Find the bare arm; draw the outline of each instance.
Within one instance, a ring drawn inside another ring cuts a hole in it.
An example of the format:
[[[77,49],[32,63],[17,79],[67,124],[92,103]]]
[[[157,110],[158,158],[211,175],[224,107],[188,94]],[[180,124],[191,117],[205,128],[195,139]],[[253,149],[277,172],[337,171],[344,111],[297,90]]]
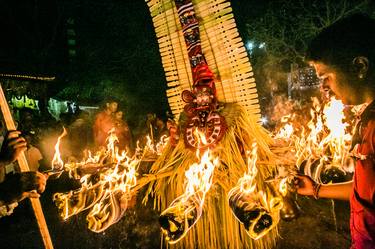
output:
[[[318,198],[329,198],[343,200],[349,200],[354,182],[350,181],[349,182],[332,184],[327,184],[321,185],[318,192],[316,193]],[[316,191],[317,184],[310,177],[303,175],[305,176],[297,176],[296,185],[298,194],[303,195],[310,196],[314,196],[314,187]]]
[[[349,200],[352,191],[353,185],[353,181],[348,182],[322,185],[320,188],[318,196],[320,198],[329,198],[343,200]]]
[[[21,132],[13,130],[14,131],[9,131],[5,137],[4,141],[1,148],[0,155],[0,167],[4,167],[9,164],[17,160],[18,156],[22,153],[21,152],[26,150],[26,142],[24,138],[20,136]]]

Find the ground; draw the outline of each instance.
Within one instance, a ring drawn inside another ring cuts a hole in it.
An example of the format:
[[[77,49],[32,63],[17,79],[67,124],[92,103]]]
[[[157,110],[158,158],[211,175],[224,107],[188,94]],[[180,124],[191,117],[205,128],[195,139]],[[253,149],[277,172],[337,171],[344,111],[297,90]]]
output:
[[[343,201],[321,200],[315,201],[317,200],[307,197],[299,197],[298,202],[301,207],[301,213],[298,219],[289,222],[281,221],[280,227],[280,239],[277,246],[277,249],[341,249],[350,248],[351,238],[350,240],[349,221],[349,217],[350,213],[349,208],[349,203]]]
[[[155,249],[160,248],[160,242],[158,219],[158,215],[150,206],[144,207],[139,199],[135,207],[127,211],[126,215],[117,223],[101,234],[94,233],[87,229],[85,218],[85,214],[75,216],[66,221],[61,220],[51,198],[53,193],[62,190],[60,186],[68,184],[66,179],[59,183],[49,181],[47,189],[41,199],[42,205],[55,249],[89,249],[93,248],[100,249]],[[344,249],[350,247],[349,219],[349,204],[345,202],[326,200],[316,200],[306,197],[299,197],[298,202],[301,208],[300,218],[289,222],[281,221],[279,228],[280,236],[276,249]],[[43,247],[37,225],[34,218],[32,210],[28,201],[23,201],[11,216],[0,219],[0,242],[1,248],[12,249],[38,249]],[[333,204],[335,212],[333,213]]]

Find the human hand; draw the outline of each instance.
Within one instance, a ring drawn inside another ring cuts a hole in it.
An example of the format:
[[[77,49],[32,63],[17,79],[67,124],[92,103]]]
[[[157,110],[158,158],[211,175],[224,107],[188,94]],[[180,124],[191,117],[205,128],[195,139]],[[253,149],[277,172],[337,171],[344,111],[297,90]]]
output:
[[[296,175],[294,181],[294,185],[297,190],[297,193],[301,195],[311,196],[314,195],[314,186],[317,184],[309,176],[305,175]]]
[[[36,198],[40,197],[40,193],[44,192],[46,184],[46,176],[39,172],[24,172],[18,173],[5,177],[7,178],[0,184],[0,201],[3,205],[7,205],[11,203],[18,202],[26,198]]]
[[[4,166],[13,162],[16,161],[20,154],[27,149],[27,145],[26,140],[22,137],[20,136],[21,132],[20,131],[12,130],[7,133],[5,137],[1,148],[0,155],[0,165]]]

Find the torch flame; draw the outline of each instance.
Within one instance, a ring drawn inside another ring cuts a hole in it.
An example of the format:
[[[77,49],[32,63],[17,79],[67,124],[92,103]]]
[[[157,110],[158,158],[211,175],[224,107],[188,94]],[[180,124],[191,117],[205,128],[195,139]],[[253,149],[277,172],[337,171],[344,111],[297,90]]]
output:
[[[350,167],[349,153],[352,136],[348,128],[349,124],[344,122],[345,116],[343,111],[345,107],[341,101],[333,98],[323,108],[320,104],[317,98],[313,98],[313,107],[310,112],[311,118],[307,125],[307,129],[303,128],[299,135],[290,123],[285,124],[276,134],[275,138],[287,139],[291,139],[291,144],[294,146],[293,151],[295,151],[296,161],[296,165],[299,166],[304,162],[304,173],[313,177],[311,170],[312,164],[315,160],[320,160],[319,167],[316,168],[314,180],[320,181],[319,177],[320,173],[328,167],[336,167],[341,168],[345,167],[345,171],[351,171]],[[285,121],[290,118],[286,116],[283,120]]]
[[[64,163],[62,159],[61,160],[60,147],[61,139],[68,134],[64,126],[63,129],[63,133],[58,137],[57,142],[54,148],[55,148],[55,151],[51,165],[52,166],[52,170],[60,170],[64,167]]]
[[[240,191],[247,194],[254,192],[256,188],[256,182],[255,178],[257,174],[258,171],[256,166],[257,158],[258,158],[257,153],[257,144],[254,142],[252,145],[252,151],[246,151],[247,157],[248,172],[244,174],[244,176],[240,179],[239,180]]]
[[[199,163],[194,163],[185,173],[186,180],[185,181],[185,190],[184,194],[175,199],[167,209],[163,211],[159,219],[163,233],[169,244],[174,244],[181,240],[193,226],[194,226],[201,216],[204,202],[206,194],[209,190],[212,184],[213,174],[216,167],[219,163],[219,158],[211,156],[211,150],[206,150],[201,158]],[[199,150],[197,150],[197,154],[199,157]]]
[[[114,130],[109,132],[106,149],[97,151],[94,156],[89,150],[86,159],[79,163],[74,162],[65,164],[65,170],[68,170],[70,175],[80,179],[81,185],[80,189],[66,193],[56,193],[53,198],[61,212],[62,219],[66,219],[83,211],[92,208],[87,217],[89,230],[100,233],[116,222],[122,217],[127,208],[128,202],[132,197],[132,188],[137,184],[136,173],[140,160],[134,157],[130,158],[124,150],[120,152],[116,144],[118,140],[114,133]]]
[[[279,186],[279,191],[281,195],[285,197],[286,196],[288,192],[288,188],[287,184],[288,178],[284,178],[280,181]]]

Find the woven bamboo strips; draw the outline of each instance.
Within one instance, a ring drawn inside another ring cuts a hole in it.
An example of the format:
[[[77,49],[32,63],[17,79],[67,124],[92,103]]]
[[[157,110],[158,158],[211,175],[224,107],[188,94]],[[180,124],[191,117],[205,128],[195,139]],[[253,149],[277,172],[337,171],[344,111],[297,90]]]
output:
[[[53,245],[51,239],[45,219],[39,199],[35,198],[30,198],[30,199],[39,228],[44,245],[46,249],[53,249]],[[11,130],[17,130],[7,102],[1,84],[0,85],[0,103],[1,109],[5,122],[8,131]],[[29,167],[24,153],[22,152],[18,158],[18,162],[21,172],[29,171]]]
[[[251,109],[247,107],[258,102],[253,99],[257,97],[251,94],[256,91],[255,86],[246,87],[244,84],[250,84],[255,81],[248,78],[252,77],[252,69],[245,49],[237,31],[229,3],[222,0],[218,1],[211,0],[210,3],[204,2],[197,2],[196,9],[197,13],[202,17],[205,31],[210,41],[208,41],[202,38],[202,47],[211,46],[211,51],[215,51],[215,55],[207,54],[207,61],[211,66],[214,60],[216,59],[215,67],[217,67],[220,73],[220,77],[222,84],[232,83],[232,87],[221,87],[221,89],[231,89],[236,88],[231,92],[245,91],[245,93],[238,94],[238,95],[235,99],[249,110]],[[244,98],[248,98],[251,97],[247,104]],[[258,109],[258,104],[252,111]]]
[[[237,30],[231,6],[229,2],[225,0],[199,0],[193,1],[195,10],[200,22],[201,43],[202,49],[208,64],[217,77],[216,87],[219,101],[228,102],[238,102],[254,114],[259,113],[259,108],[254,80],[251,65],[248,58],[247,52]],[[153,0],[146,1],[149,6],[159,44],[164,69],[166,73],[167,85],[171,88],[166,91],[169,98],[169,102],[173,109],[172,111],[176,116],[176,113],[183,110],[183,102],[178,100],[179,94],[186,89],[191,89],[192,80],[191,75],[190,65],[177,13],[171,0]]]
[[[207,58],[208,63],[211,64],[213,59],[217,59],[216,64],[220,73],[220,79],[222,80],[222,84],[226,84],[226,82],[232,82],[232,87],[220,87],[224,90],[235,87],[236,85],[236,81],[241,81],[241,86],[245,83],[249,83],[249,81],[244,82],[243,78],[249,78],[252,70],[245,50],[236,28],[236,26],[232,15],[227,15],[224,17],[222,16],[231,12],[229,3],[226,3],[222,6],[216,4],[221,3],[224,1],[211,1],[216,8],[222,10],[217,12],[219,13],[211,14],[216,11],[215,7],[209,4],[202,4],[202,8],[200,8],[200,4],[197,2],[197,11],[204,21],[204,26],[207,35],[210,39],[209,43],[202,38],[202,46],[212,46],[212,51],[216,52],[215,56],[208,53]],[[235,65],[233,66],[233,63],[240,64],[248,64],[239,68]],[[235,90],[231,90],[231,92],[237,92],[237,90],[245,90],[237,87]],[[230,100],[236,99],[239,102],[243,102],[241,98],[232,98]],[[210,15],[210,19],[204,17],[204,15]],[[239,70],[244,76],[236,76],[239,74]],[[256,101],[252,100],[248,104],[252,104]],[[226,61],[231,63],[223,63],[220,61]],[[219,20],[214,20],[219,16]],[[222,31],[226,31],[224,36]],[[252,86],[248,89],[254,88]],[[256,91],[255,89],[250,92]],[[253,99],[255,96],[251,96]],[[238,70],[233,70],[233,68]]]
[[[158,41],[162,59],[163,66],[166,73],[167,85],[172,88],[167,90],[168,100],[175,118],[178,119],[179,114],[183,109],[184,104],[181,100],[181,96],[182,90],[191,86],[191,71],[186,50],[184,41],[182,36],[179,32],[180,28],[177,15],[174,7],[170,1],[149,1],[147,5],[151,6],[150,10],[153,17],[156,35],[159,38]]]

